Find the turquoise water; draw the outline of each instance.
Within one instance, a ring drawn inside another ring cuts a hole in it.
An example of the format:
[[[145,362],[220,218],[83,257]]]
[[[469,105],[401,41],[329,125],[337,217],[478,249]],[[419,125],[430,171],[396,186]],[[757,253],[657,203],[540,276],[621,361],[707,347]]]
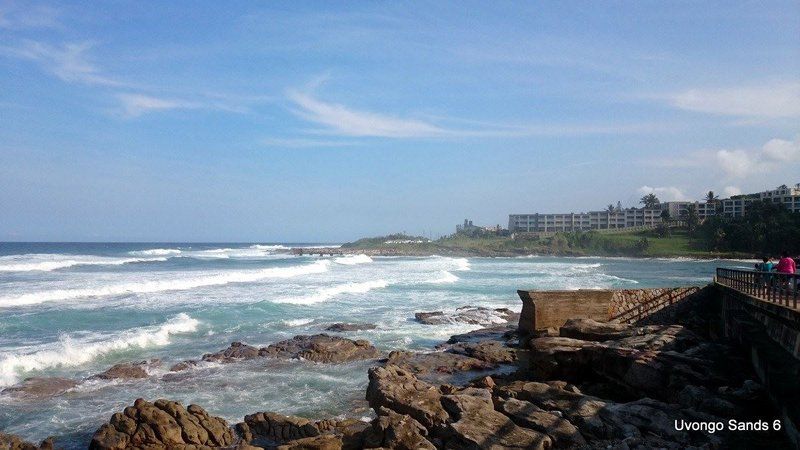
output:
[[[266,410],[324,418],[350,409],[363,399],[368,362],[339,365],[321,365],[298,361],[261,361],[224,365],[203,365],[169,381],[162,378],[172,363],[221,349],[236,340],[259,346],[301,334],[315,334],[333,322],[369,322],[379,326],[374,330],[344,334],[370,340],[381,349],[429,349],[451,335],[481,327],[468,325],[426,326],[413,322],[414,311],[451,310],[466,305],[520,308],[516,289],[628,288],[697,285],[709,283],[715,267],[751,267],[752,262],[721,260],[527,257],[515,258],[390,257],[297,257],[287,254],[288,244],[48,244],[0,243],[0,390],[31,376],[56,376],[83,379],[120,362],[159,358],[165,363],[147,379],[127,381],[85,381],[69,393],[50,399],[26,399],[0,395],[0,429],[36,441],[53,434],[66,448],[84,448],[95,428],[138,397],[153,399],[161,397],[202,405],[210,412],[235,422],[251,412]],[[497,319],[487,315],[487,325]]]

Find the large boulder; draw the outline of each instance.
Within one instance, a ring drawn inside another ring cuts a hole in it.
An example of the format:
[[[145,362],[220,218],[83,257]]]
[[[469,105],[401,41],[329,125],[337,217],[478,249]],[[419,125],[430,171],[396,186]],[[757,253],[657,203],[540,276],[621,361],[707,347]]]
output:
[[[111,380],[116,379],[136,379],[147,378],[149,375],[149,370],[160,365],[160,361],[154,358],[153,360],[147,361],[123,363],[116,364],[107,370],[91,377],[91,378],[96,379]]]
[[[203,355],[202,360],[207,362],[228,363],[255,358],[259,357],[259,349],[255,347],[239,342],[233,342],[229,347],[218,352]]]
[[[126,407],[123,413],[114,413],[109,422],[96,431],[89,446],[90,450],[120,450],[130,448],[147,448],[153,450],[180,448],[185,446],[226,447],[233,445],[236,439],[232,430],[224,419],[211,416],[202,408],[196,405],[190,405],[185,409],[180,403],[161,399],[152,403],[137,398],[133,406]]]
[[[430,431],[441,427],[450,418],[442,406],[441,401],[442,394],[438,387],[417,379],[412,373],[394,365],[388,365],[384,367],[375,367],[370,369],[368,373],[369,381],[366,396],[370,406],[377,412],[384,408],[391,410],[402,415],[409,415]]]
[[[380,357],[380,352],[366,340],[353,340],[325,334],[318,334],[309,336],[305,335],[295,336],[294,338],[273,344],[259,351],[260,356],[290,359],[298,358],[321,363],[343,363],[357,360],[374,359]]]
[[[276,450],[343,450],[343,443],[341,437],[331,434],[325,434],[317,436],[304,438],[293,440],[281,445],[277,446]]]
[[[501,364],[511,364],[517,362],[517,351],[499,342],[493,341],[486,341],[482,342],[461,342],[448,346],[446,352],[462,355],[496,365]]]
[[[0,450],[53,450],[54,448],[52,438],[47,438],[38,445],[25,441],[18,436],[0,432]]]
[[[506,342],[516,338],[517,324],[510,324],[499,325],[483,328],[465,333],[451,336],[447,342],[449,344],[453,344],[461,342],[477,343],[487,341],[491,341]]]
[[[546,434],[517,426],[509,417],[499,412],[495,411],[492,400],[491,391],[484,389],[468,388],[458,393],[443,396],[441,400],[442,404],[451,417],[452,421],[441,434],[447,449],[549,449],[552,445],[552,440]]]
[[[28,397],[38,399],[48,398],[60,395],[77,386],[77,382],[70,379],[55,377],[29,377],[19,384],[3,389],[2,393],[17,397]]]
[[[399,450],[435,450],[435,446],[426,438],[428,431],[417,421],[407,414],[399,414],[385,408],[378,408],[379,417],[372,421],[372,426],[363,432],[363,448],[379,448]]]

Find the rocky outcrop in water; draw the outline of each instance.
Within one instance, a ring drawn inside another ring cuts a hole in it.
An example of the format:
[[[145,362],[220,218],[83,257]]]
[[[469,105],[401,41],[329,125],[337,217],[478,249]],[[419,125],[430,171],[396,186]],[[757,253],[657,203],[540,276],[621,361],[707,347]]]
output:
[[[2,393],[17,397],[23,396],[37,399],[41,399],[60,395],[77,386],[78,382],[70,379],[55,377],[31,377],[25,379],[19,384],[3,389]]]
[[[487,362],[471,357],[459,354],[443,352],[415,353],[406,351],[391,351],[384,363],[396,366],[415,374],[442,373],[451,374],[457,372],[480,370],[489,370],[495,368],[495,364]]]
[[[362,323],[335,323],[325,328],[325,331],[334,332],[348,332],[368,330],[373,330],[377,328],[376,324]]]
[[[447,313],[443,311],[425,312],[421,312],[415,313],[415,319],[419,322],[428,325],[435,325],[459,323],[490,326],[502,323],[517,323],[520,315],[506,308],[493,309],[482,307],[465,306],[457,309],[453,312]]]
[[[97,379],[109,380],[118,379],[134,379],[147,378],[149,375],[149,370],[157,367],[161,364],[160,360],[154,359],[153,360],[130,363],[123,363],[117,364],[102,373],[93,376],[90,378]]]
[[[310,361],[322,363],[341,363],[359,360],[379,358],[380,352],[366,340],[353,340],[325,334],[319,334],[310,336],[303,335],[273,344],[258,351],[261,356],[289,359],[301,358]]]
[[[209,415],[201,406],[193,405],[184,408],[180,403],[166,400],[158,400],[152,403],[139,399],[121,413],[115,413],[107,424],[105,424],[95,433],[89,446],[90,450],[115,450],[145,448],[153,450],[182,448],[187,449],[228,447],[233,445],[237,439],[225,420]]]

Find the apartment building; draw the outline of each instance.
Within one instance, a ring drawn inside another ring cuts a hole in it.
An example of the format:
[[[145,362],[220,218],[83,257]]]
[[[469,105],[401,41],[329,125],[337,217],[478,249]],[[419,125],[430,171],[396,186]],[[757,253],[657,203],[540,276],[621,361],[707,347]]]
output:
[[[679,220],[687,215],[690,205],[693,205],[698,217],[701,221],[712,216],[717,215],[719,202],[715,202],[697,201],[693,202],[685,201],[669,201],[660,204],[662,211],[668,211],[669,215],[672,220]]]
[[[581,231],[598,229],[623,228],[638,226],[654,226],[661,223],[661,209],[648,209],[628,208],[611,212],[607,211],[594,211],[577,213],[557,214],[509,214],[509,232],[532,232]]]

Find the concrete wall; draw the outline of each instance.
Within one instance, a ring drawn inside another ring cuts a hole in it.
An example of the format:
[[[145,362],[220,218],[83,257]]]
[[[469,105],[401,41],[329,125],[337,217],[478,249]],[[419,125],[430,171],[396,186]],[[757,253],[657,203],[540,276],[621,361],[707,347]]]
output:
[[[588,318],[600,321],[617,320],[630,323],[636,322],[651,315],[664,308],[684,300],[700,291],[699,287],[682,287],[680,288],[665,288],[622,290],[535,291],[517,291],[523,303],[519,326],[520,333],[524,336],[534,335],[537,330],[561,327],[569,318]]]

